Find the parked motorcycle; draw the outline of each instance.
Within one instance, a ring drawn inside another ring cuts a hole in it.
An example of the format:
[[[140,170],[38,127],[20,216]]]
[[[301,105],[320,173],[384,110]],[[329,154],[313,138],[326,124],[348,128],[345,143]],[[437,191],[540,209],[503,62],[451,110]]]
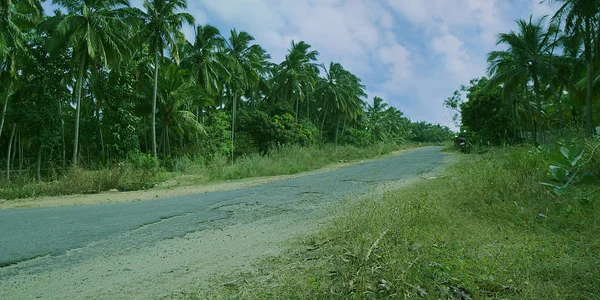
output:
[[[467,140],[464,136],[457,136],[455,140],[455,145],[457,149],[459,149],[460,152],[463,153],[467,154],[470,153],[470,146]]]

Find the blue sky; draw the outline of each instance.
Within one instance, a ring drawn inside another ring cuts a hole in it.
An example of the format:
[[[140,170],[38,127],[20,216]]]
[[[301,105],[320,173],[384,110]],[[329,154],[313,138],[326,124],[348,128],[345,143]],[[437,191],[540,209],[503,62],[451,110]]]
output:
[[[272,60],[277,63],[283,60],[292,40],[304,41],[320,52],[319,60],[327,64],[331,61],[339,62],[346,68],[361,78],[366,86],[370,103],[374,96],[382,97],[387,103],[401,110],[413,121],[422,120],[449,126],[454,129],[450,111],[443,107],[442,102],[463,84],[468,84],[469,79],[486,75],[486,54],[495,48],[495,41],[498,33],[507,32],[515,28],[514,20],[534,14],[534,18],[553,13],[554,9],[539,0],[202,0],[188,2],[188,10],[195,18],[197,24],[211,24],[220,29],[222,34],[227,37],[231,28],[249,32],[272,56]],[[193,27],[184,30],[189,40],[193,34]],[[132,0],[131,5],[140,6],[141,0]],[[48,13],[52,12],[49,4],[44,4]]]

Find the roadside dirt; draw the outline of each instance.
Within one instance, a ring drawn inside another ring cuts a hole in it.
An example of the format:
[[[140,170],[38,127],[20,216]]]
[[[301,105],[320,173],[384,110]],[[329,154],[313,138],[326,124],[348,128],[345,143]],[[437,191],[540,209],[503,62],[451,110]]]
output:
[[[384,156],[372,159],[336,163],[320,169],[296,174],[265,177],[252,178],[197,185],[182,184],[178,177],[162,183],[156,187],[148,190],[121,192],[107,192],[95,194],[58,196],[46,197],[38,197],[14,200],[4,200],[0,199],[0,209],[17,208],[52,207],[59,206],[80,205],[110,203],[143,201],[171,197],[219,191],[224,191],[250,187],[275,181],[299,177],[333,170],[374,160],[397,155],[408,150],[404,150],[394,152]]]
[[[124,249],[114,252],[101,245],[93,245],[69,251],[65,256],[77,257],[82,253],[93,258],[58,267],[51,257],[43,257],[5,268],[4,272],[11,274],[10,280],[0,280],[0,299],[167,299],[188,297],[202,290],[211,290],[211,286],[234,284],[223,279],[256,273],[256,262],[279,254],[287,249],[289,240],[318,231],[323,225],[331,220],[337,205],[307,198],[307,199],[276,207],[243,203],[219,207],[230,214],[230,218],[201,224],[205,229],[176,238],[163,240],[149,247]],[[401,181],[390,181],[372,188],[368,196],[381,195],[386,191],[399,189],[418,180],[434,179],[443,167],[438,167],[430,171]],[[265,178],[256,180],[199,187],[188,187],[163,191],[167,195],[173,195],[256,185],[275,178]],[[146,197],[155,198],[158,191],[147,191]],[[74,200],[60,205],[90,203],[91,199],[80,203]],[[53,203],[50,199],[36,202],[44,204]],[[125,195],[111,199],[125,199]],[[337,165],[329,168],[338,168],[344,165]],[[135,197],[144,198],[137,192]],[[95,197],[107,198],[106,194]],[[34,270],[43,266],[43,270]]]

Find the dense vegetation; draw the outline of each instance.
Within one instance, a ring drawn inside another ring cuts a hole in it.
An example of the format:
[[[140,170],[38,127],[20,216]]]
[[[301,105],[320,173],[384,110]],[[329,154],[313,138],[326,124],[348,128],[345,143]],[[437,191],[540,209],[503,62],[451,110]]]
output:
[[[484,145],[487,149],[464,156],[455,156],[458,161],[440,174],[406,188],[358,201],[352,199],[338,207],[335,219],[320,232],[303,239],[285,254],[261,262],[255,274],[231,289],[219,288],[189,297],[254,298],[303,298],[354,299],[377,298],[474,299],[599,299],[600,242],[596,237],[600,223],[600,190],[598,183],[600,172],[599,138],[597,134],[600,74],[600,0],[556,0],[559,9],[554,17],[516,21],[518,30],[498,35],[499,49],[488,54],[489,78],[476,78],[445,101],[446,106],[456,110],[455,120],[470,143],[477,147]]]
[[[597,112],[600,107],[598,99],[600,95],[600,56],[599,37],[600,0],[548,0],[558,5],[559,9],[552,18],[545,16],[537,19],[532,16],[527,20],[517,20],[517,30],[498,35],[497,43],[500,50],[489,52],[488,59],[489,78],[480,78],[472,80],[469,86],[463,86],[445,101],[445,105],[457,111],[456,122],[460,119],[461,131],[475,142],[498,144],[505,142],[515,143],[524,140],[531,140],[541,144],[548,144],[568,135],[578,128],[583,128],[588,137],[596,133],[600,118]],[[468,101],[462,100],[465,95]]]
[[[147,0],[141,8],[130,7],[127,0],[52,0],[60,8],[51,16],[44,15],[39,0],[9,0],[0,2],[0,58],[2,110],[0,125],[0,154],[6,168],[5,183],[18,177],[26,182],[36,176],[38,181],[59,179],[74,166],[97,170],[127,164],[134,169],[147,170],[158,164],[171,170],[179,158],[206,163],[226,157],[230,160],[255,153],[266,154],[285,147],[333,144],[367,147],[378,143],[437,142],[449,139],[453,135],[447,127],[409,120],[398,110],[376,97],[369,105],[362,81],[338,63],[318,63],[318,52],[305,42],[293,42],[283,62],[273,64],[269,55],[248,32],[231,30],[226,37],[211,25],[196,26],[193,41],[186,41],[181,31],[183,26],[194,23],[194,18],[186,12],[186,0]]]

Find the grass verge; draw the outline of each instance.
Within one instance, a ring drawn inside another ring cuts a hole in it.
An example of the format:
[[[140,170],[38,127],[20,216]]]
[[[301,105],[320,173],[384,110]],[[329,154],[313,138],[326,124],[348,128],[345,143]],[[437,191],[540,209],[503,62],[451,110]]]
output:
[[[10,200],[42,196],[50,196],[98,193],[110,190],[126,191],[148,189],[162,182],[172,182],[168,185],[190,185],[246,178],[293,174],[318,169],[334,163],[379,157],[398,150],[413,148],[420,146],[415,144],[398,145],[390,144],[380,144],[365,148],[358,148],[351,146],[340,146],[330,145],[306,147],[289,147],[265,156],[257,155],[251,155],[237,159],[232,165],[225,157],[217,157],[208,162],[201,158],[182,157],[170,160],[169,167],[172,171],[168,172],[159,168],[157,162],[147,155],[140,155],[124,163],[108,168],[97,170],[72,169],[62,176],[57,176],[52,182],[35,183],[26,178],[17,178],[10,183],[0,181],[0,199]]]
[[[542,154],[529,154],[526,148],[506,150],[493,150],[483,155],[472,155],[436,179],[422,181],[405,189],[385,193],[382,198],[373,198],[341,205],[333,222],[318,234],[296,241],[290,251],[283,255],[259,263],[257,273],[247,275],[235,285],[225,285],[189,298],[304,299],[423,298],[434,299],[600,299],[600,204],[598,194],[588,195],[595,186],[574,186],[569,195],[559,197],[538,182],[548,179],[548,166]]]

